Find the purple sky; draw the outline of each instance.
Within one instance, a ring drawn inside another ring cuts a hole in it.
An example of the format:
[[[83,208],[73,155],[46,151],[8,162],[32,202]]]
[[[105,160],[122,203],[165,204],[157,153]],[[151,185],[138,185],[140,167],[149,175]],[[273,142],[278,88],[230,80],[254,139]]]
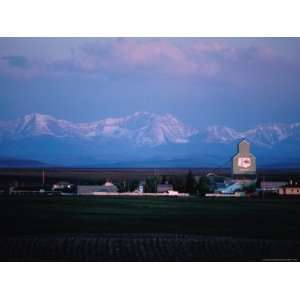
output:
[[[158,113],[169,112],[191,125],[198,127],[216,124],[226,125],[241,129],[246,129],[260,123],[300,121],[300,81],[300,38],[175,38],[19,38],[0,38],[0,119],[8,119],[15,118],[27,113],[36,112],[46,113],[73,121],[89,121],[111,116],[122,116],[138,111],[148,111]]]

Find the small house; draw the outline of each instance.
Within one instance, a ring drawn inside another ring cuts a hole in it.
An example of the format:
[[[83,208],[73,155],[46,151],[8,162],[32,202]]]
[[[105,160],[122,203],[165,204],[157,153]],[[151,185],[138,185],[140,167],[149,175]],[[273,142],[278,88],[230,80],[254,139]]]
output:
[[[158,184],[157,187],[157,193],[168,193],[169,191],[173,191],[173,186],[170,184]]]
[[[116,193],[118,192],[118,188],[112,183],[108,181],[105,184],[101,185],[78,185],[77,188],[77,194],[80,195],[95,195],[98,193]]]
[[[287,186],[279,188],[279,195],[300,195],[300,186]]]
[[[261,191],[269,193],[279,193],[279,190],[280,188],[285,186],[288,185],[288,182],[280,181],[262,181],[261,184]]]

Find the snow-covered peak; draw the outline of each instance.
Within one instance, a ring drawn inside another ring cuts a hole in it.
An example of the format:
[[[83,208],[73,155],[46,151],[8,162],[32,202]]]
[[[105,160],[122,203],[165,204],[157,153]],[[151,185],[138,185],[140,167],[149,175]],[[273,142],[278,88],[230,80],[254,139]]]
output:
[[[53,119],[55,118],[51,116],[46,114],[37,113],[35,112],[36,113],[31,113],[24,116],[23,117],[24,120],[29,121],[34,119],[40,121],[42,121],[46,119]]]
[[[147,112],[136,112],[131,115],[117,118],[108,118],[93,122],[79,123],[74,123],[57,119],[49,115],[35,113],[26,115],[18,119],[13,123],[14,127],[10,134],[13,139],[34,136],[44,135],[56,137],[72,137],[93,139],[94,138],[123,138],[137,145],[149,145],[154,146],[170,142],[173,143],[184,143],[188,142],[189,137],[197,133],[196,130],[185,125],[170,114],[161,115]],[[4,131],[5,124],[0,129]]]
[[[277,124],[258,125],[256,128],[244,132],[244,135],[251,141],[257,144],[259,144],[267,146],[271,146],[276,144],[286,139],[290,136],[293,135],[293,131],[291,129],[292,125],[290,124],[283,124],[279,123]]]
[[[24,116],[20,118],[15,121],[14,138],[23,138],[28,136],[32,136],[47,135],[57,137],[65,137],[71,134],[70,129],[74,128],[73,123],[63,120],[56,119],[52,116],[45,114],[36,113],[32,113]]]
[[[206,129],[205,141],[209,143],[230,143],[235,142],[243,138],[247,139],[253,143],[261,146],[270,147],[283,141],[291,137],[296,137],[294,136],[300,135],[300,123],[285,124],[279,123],[275,123],[273,124],[269,124],[259,125],[252,129],[244,131],[238,131],[234,129],[228,127],[215,125],[216,126],[211,126]]]
[[[131,140],[134,144],[141,145],[149,145],[154,146],[170,142],[173,143],[186,143],[191,135],[196,134],[196,130],[185,125],[170,114],[161,115],[147,112],[136,112],[123,118],[111,119],[106,119],[101,123],[99,123],[98,129],[101,130],[104,135],[110,135],[120,137],[125,137]]]

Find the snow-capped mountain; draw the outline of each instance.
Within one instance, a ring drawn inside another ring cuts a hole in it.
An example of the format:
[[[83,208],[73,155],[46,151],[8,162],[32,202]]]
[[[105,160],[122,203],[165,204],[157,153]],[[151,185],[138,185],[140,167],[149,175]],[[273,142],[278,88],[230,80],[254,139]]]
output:
[[[205,143],[233,143],[245,137],[254,144],[266,147],[271,147],[291,137],[297,140],[300,138],[300,123],[259,125],[255,128],[244,131],[238,131],[229,127],[216,125],[210,126],[203,130],[193,128],[184,124],[170,114],[160,115],[147,112],[135,112],[134,114],[119,118],[108,118],[93,122],[79,123],[74,123],[64,120],[58,119],[52,116],[44,114],[34,113],[26,115],[13,121],[0,121],[0,137],[12,139],[16,140],[28,137],[47,136],[58,138],[72,138],[87,139],[91,140],[99,138],[104,138],[125,139],[136,145],[143,146],[156,146],[168,143],[181,144],[189,143],[190,138],[197,136]]]
[[[57,137],[61,137],[72,136],[72,131],[74,136],[76,136],[76,129],[74,125],[70,122],[63,120],[59,120],[51,116],[37,113],[33,113],[24,116],[14,121],[0,122],[0,137],[4,137],[14,139],[20,139],[33,136],[51,135]]]
[[[266,147],[272,147],[277,144],[281,142],[290,138],[294,138],[297,141],[300,137],[300,123],[285,124],[280,123],[276,124],[259,125],[252,129],[245,131],[237,131],[231,128],[223,126],[217,126],[217,125],[208,127],[205,131],[205,142],[210,143],[231,143],[241,139],[245,138],[254,144],[259,146]]]
[[[170,114],[161,115],[147,112],[137,112],[133,114],[118,118],[108,118],[92,122],[76,123],[59,119],[49,115],[33,113],[11,121],[0,121],[0,157],[15,157],[21,159],[37,159],[43,162],[71,162],[77,165],[92,162],[131,161],[152,159],[179,162],[197,161],[203,165],[208,163],[212,164],[228,160],[234,152],[237,142],[244,138],[248,139],[252,144],[254,153],[261,157],[261,161],[274,163],[282,159],[291,161],[298,160],[298,154],[300,150],[300,123],[284,124],[279,123],[275,124],[258,125],[254,128],[243,131],[239,131],[229,127],[216,125],[198,129],[188,126]]]
[[[35,113],[27,115],[14,121],[0,122],[0,137],[4,138],[8,138],[16,140],[28,137],[46,136],[58,138],[76,138],[85,139],[108,138],[120,138],[125,139],[137,145],[144,146],[142,145],[155,146],[167,143],[188,143],[189,137],[197,133],[197,130],[185,125],[170,114],[163,115],[159,115],[146,112],[137,112],[132,115],[127,116],[123,118],[108,118],[94,122],[82,123],[73,123],[68,121],[57,119],[49,115]]]

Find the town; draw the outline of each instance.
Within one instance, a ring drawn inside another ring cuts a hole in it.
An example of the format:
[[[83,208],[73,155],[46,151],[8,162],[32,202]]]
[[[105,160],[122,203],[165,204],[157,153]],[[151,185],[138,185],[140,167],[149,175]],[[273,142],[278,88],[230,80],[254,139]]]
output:
[[[55,177],[48,178],[47,169],[44,168],[38,171],[40,174],[37,179],[29,182],[19,178],[7,177],[5,181],[1,180],[0,191],[0,195],[36,195],[85,196],[153,196],[176,197],[203,196],[211,198],[216,197],[242,197],[287,196],[295,196],[300,195],[300,185],[298,184],[297,177],[290,176],[281,178],[277,176],[276,180],[270,180],[264,176],[258,176],[256,165],[256,158],[250,151],[250,142],[244,139],[237,145],[237,152],[231,159],[231,174],[226,174],[226,172],[218,172],[218,170],[211,170],[206,173],[193,172],[190,168],[186,174],[181,173],[165,174],[157,168],[153,174],[145,174],[134,177],[128,178],[121,177],[114,180],[108,177],[97,180],[89,180],[83,177],[75,180],[62,180],[54,181]]]

